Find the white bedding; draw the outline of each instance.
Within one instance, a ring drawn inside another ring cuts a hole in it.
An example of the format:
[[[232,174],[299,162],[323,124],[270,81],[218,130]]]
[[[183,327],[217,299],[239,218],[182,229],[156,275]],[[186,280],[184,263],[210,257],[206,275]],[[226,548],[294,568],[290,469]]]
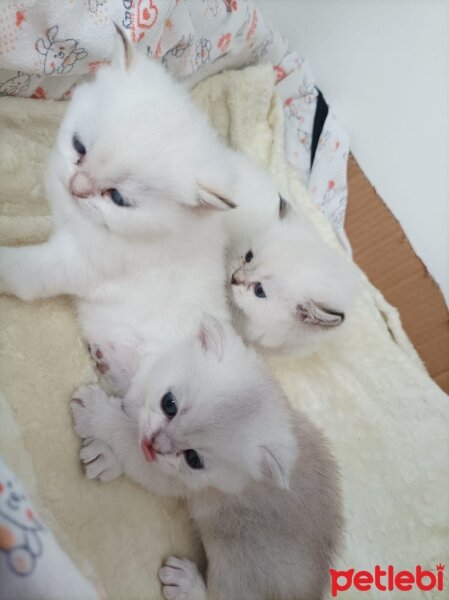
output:
[[[345,334],[317,354],[301,360],[276,360],[272,365],[294,406],[301,406],[327,433],[341,468],[347,524],[346,546],[335,566],[370,570],[376,564],[410,568],[418,564],[435,570],[435,563],[449,564],[449,479],[449,405],[447,396],[432,382],[402,330],[397,313],[363,276],[361,296]],[[1,430],[0,452],[30,487],[36,479],[36,494],[48,520],[80,564],[89,564],[106,588],[110,600],[161,598],[156,573],[161,560],[169,553],[197,558],[202,555],[180,501],[156,498],[124,479],[105,484],[85,480],[78,463],[79,442],[72,432],[68,403],[74,388],[96,377],[73,317],[70,302],[64,297],[28,304],[11,297],[0,297],[0,384],[12,413],[2,407],[1,422],[14,422]],[[267,66],[226,73],[200,84],[193,94],[224,137],[271,170],[282,186],[289,186],[298,204],[307,212],[325,240],[339,251],[335,235],[322,214],[310,203],[295,172],[284,157],[282,108],[274,92],[273,70]],[[0,244],[35,242],[46,238],[51,223],[40,183],[45,160],[65,105],[9,98],[0,100],[0,125],[2,132],[0,147]],[[397,592],[348,592],[340,598],[397,598]],[[442,599],[442,594],[414,592],[407,597]]]

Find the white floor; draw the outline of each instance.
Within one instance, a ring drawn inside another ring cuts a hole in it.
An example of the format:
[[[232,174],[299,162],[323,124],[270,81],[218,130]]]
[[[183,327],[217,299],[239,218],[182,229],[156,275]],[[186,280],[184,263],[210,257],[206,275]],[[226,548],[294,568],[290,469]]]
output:
[[[335,113],[350,135],[352,149],[363,170],[401,224],[408,238],[449,301],[449,0],[255,0],[263,12],[290,41],[291,47],[310,60],[318,85]]]

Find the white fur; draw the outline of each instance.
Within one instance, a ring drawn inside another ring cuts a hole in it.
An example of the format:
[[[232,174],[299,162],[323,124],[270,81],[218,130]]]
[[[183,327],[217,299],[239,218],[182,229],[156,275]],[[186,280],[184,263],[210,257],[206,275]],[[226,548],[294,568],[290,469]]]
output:
[[[54,233],[47,243],[37,246],[0,249],[0,291],[14,294],[27,301],[59,294],[75,295],[78,318],[84,335],[95,351],[100,351],[118,390],[125,391],[143,355],[155,356],[198,327],[205,311],[225,321],[228,317],[224,291],[223,230],[220,213],[229,207],[215,193],[232,188],[232,167],[223,163],[221,145],[183,87],[172,80],[160,64],[121,46],[113,66],[103,68],[93,83],[84,84],[77,89],[59,131],[56,146],[51,156],[45,187],[53,209]],[[110,198],[110,189],[117,189],[131,206],[117,206]],[[75,134],[88,151],[84,156],[77,153],[72,142]]]
[[[116,468],[156,494],[185,496],[193,519],[201,535],[208,559],[207,592],[195,566],[188,561],[168,558],[159,574],[166,599],[200,600],[207,597],[216,600],[263,600],[268,598],[313,600],[321,598],[327,584],[327,573],[338,539],[341,525],[340,504],[335,465],[320,434],[303,415],[294,413],[255,351],[247,347],[230,327],[208,322],[196,338],[187,339],[147,370],[140,368],[124,401],[109,397],[98,385],[82,388],[75,394],[72,405],[76,433],[86,441],[81,456],[86,458],[85,449],[99,443],[97,458],[94,451],[88,455],[87,476],[92,477],[92,467],[99,460],[96,470],[105,480]],[[168,391],[172,393],[177,405],[177,414],[169,419],[162,409],[161,400]],[[189,468],[184,453],[189,449],[198,451],[204,464],[201,470]],[[155,456],[149,458],[140,446],[150,443]]]
[[[168,557],[159,571],[159,578],[163,586],[163,593],[166,600],[207,600],[207,593],[204,581],[195,564],[187,559],[179,559],[175,557]]]
[[[234,198],[238,208],[225,216],[228,233],[228,279],[235,317],[236,327],[246,340],[261,350],[269,353],[303,355],[315,350],[348,316],[354,301],[357,285],[356,271],[351,263],[325,244],[304,216],[296,212],[287,204],[287,214],[281,219],[279,215],[280,195],[273,178],[241,154],[234,153],[233,159],[238,176]],[[253,289],[257,282],[261,283],[266,294],[265,298],[257,298]],[[344,314],[343,320],[327,315],[322,308]],[[250,249],[254,256],[250,263],[245,263],[245,256]],[[235,283],[230,283],[233,274]]]

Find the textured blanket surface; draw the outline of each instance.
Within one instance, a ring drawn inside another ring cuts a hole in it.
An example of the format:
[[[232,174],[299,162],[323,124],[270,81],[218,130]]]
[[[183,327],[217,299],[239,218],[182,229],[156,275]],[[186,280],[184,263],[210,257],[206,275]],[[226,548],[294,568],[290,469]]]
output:
[[[299,360],[273,360],[273,367],[294,406],[302,407],[327,433],[341,468],[347,523],[346,544],[338,559],[337,568],[370,570],[376,563],[410,569],[419,564],[435,570],[435,563],[449,564],[449,480],[449,406],[448,399],[428,376],[403,331],[397,314],[361,274],[361,295],[353,316],[342,335],[313,356]],[[4,397],[0,397],[0,452],[28,486],[57,536],[78,562],[102,581],[111,600],[161,599],[156,573],[162,558],[170,553],[201,559],[201,551],[181,501],[154,497],[123,478],[106,484],[85,480],[78,461],[79,440],[73,435],[68,403],[75,388],[96,378],[85,345],[80,338],[69,298],[59,298],[28,304],[6,296],[0,297],[0,382]],[[40,242],[48,236],[52,224],[41,184],[47,155],[66,105],[25,99],[1,98],[0,103],[0,243],[10,245]],[[200,84],[193,93],[223,137],[267,167],[313,221],[326,241],[338,250],[338,244],[328,222],[309,201],[294,172],[284,159],[282,110],[274,93],[273,73],[269,67],[254,67],[244,71],[224,73]],[[347,592],[342,598],[395,598],[398,592]],[[442,595],[415,591],[409,598],[438,598]]]

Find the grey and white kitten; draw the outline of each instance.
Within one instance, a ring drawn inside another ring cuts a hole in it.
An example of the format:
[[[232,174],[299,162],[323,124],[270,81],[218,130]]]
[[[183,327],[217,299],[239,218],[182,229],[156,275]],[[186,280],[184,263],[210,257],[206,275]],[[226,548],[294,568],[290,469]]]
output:
[[[192,562],[170,556],[158,572],[166,600],[288,600],[319,600],[328,586],[328,571],[337,548],[342,527],[341,501],[336,464],[322,435],[303,414],[293,411],[261,359],[230,327],[207,321],[197,335],[180,344],[148,370],[140,370],[124,400],[108,396],[99,386],[93,385],[79,389],[72,401],[75,431],[83,440],[81,455],[88,478],[111,479],[123,472],[155,494],[186,497],[191,516],[198,529],[209,562],[205,581]]]
[[[294,210],[279,194],[271,176],[240,154],[233,157],[237,176],[234,198],[238,208],[224,216],[228,231],[228,271],[230,295],[234,309],[235,325],[244,338],[260,350],[271,354],[292,355],[304,355],[313,351],[331,337],[331,332],[340,329],[354,303],[357,286],[357,273],[354,265],[325,243],[305,216]]]

